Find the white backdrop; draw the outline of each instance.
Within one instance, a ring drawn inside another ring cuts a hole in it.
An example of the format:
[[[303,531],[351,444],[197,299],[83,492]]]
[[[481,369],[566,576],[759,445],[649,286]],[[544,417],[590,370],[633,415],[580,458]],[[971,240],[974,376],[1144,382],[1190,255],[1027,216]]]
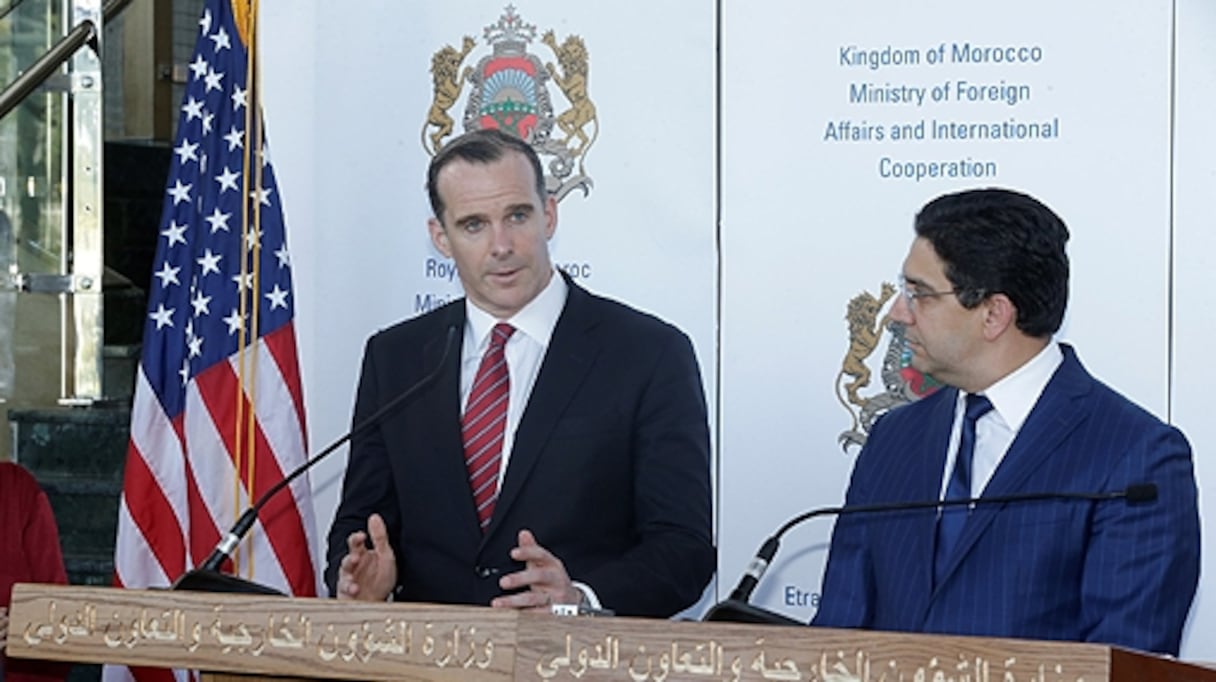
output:
[[[1216,304],[1211,294],[1212,273],[1216,271],[1216,215],[1212,208],[1213,191],[1216,187],[1216,132],[1213,128],[1211,111],[1216,110],[1216,4],[1205,0],[1180,0],[1175,24],[1177,33],[1177,87],[1174,147],[1175,202],[1174,207],[1174,261],[1172,401],[1172,416],[1188,435],[1194,447],[1201,492],[1216,485],[1216,423],[1212,418],[1212,339],[1216,339]],[[1211,495],[1200,501],[1204,523],[1202,575],[1199,592],[1192,613],[1182,656],[1216,662],[1216,526]]]
[[[539,0],[515,5],[522,18],[542,31],[582,35],[590,54],[590,96],[597,106],[601,132],[585,163],[596,185],[587,199],[575,192],[560,203],[556,261],[586,265],[588,287],[654,312],[687,330],[696,345],[716,423],[721,591],[729,590],[762,539],[797,511],[839,502],[856,451],[844,452],[836,440],[853,420],[835,393],[850,334],[844,318],[849,299],[892,281],[911,239],[912,214],[930,197],[965,186],[1000,185],[1028,190],[1059,211],[1072,229],[1073,293],[1062,337],[1075,343],[1087,368],[1162,417],[1175,417],[1195,444],[1201,480],[1216,477],[1203,457],[1216,432],[1204,429],[1205,341],[1214,331],[1210,296],[1214,140],[1211,125],[1216,14],[1207,0],[986,3],[936,0],[912,4],[891,0],[827,5],[780,0],[722,3],[719,47],[714,4],[681,2],[567,3]],[[263,0],[261,33],[268,126],[295,258],[298,326],[311,440],[315,450],[347,429],[363,341],[377,329],[414,314],[418,295],[456,296],[458,286],[426,275],[427,259],[439,259],[426,238],[423,175],[428,158],[418,139],[431,99],[430,59],[435,51],[468,35],[479,40],[466,65],[487,54],[481,28],[498,21],[504,6],[488,2],[418,4],[387,0]],[[803,619],[812,614],[831,523],[819,521],[792,533],[757,595],[761,604]],[[932,139],[932,122],[1002,122],[1046,124],[1054,138],[1005,141]],[[1203,587],[1183,649],[1183,657],[1216,660],[1216,605]],[[326,531],[340,488],[341,455],[314,475],[318,521]],[[1037,48],[1026,63],[961,63],[954,45]],[[985,177],[885,177],[894,166],[963,161]],[[996,85],[996,101],[957,101],[981,94],[957,83]],[[876,103],[877,96],[916,95],[924,87],[921,103]],[[891,140],[893,124],[914,135],[912,140]],[[884,338],[869,360],[874,370],[889,341]],[[549,48],[534,43],[528,50],[550,62]],[[864,396],[882,392],[877,371]],[[459,121],[464,99],[449,111]],[[565,102],[552,87],[556,111]]]

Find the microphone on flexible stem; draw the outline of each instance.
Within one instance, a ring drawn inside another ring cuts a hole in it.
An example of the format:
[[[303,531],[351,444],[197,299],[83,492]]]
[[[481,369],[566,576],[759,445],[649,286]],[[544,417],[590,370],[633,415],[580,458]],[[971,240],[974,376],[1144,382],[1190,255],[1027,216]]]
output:
[[[402,405],[436,380],[443,370],[456,337],[456,325],[448,326],[443,353],[434,370],[394,398],[386,403],[340,438],[298,467],[268,490],[242,514],[232,528],[200,566],[182,575],[172,584],[170,589],[211,592],[230,592],[275,595],[284,595],[281,591],[220,572],[220,567],[252,527],[261,509],[281,490],[313,466],[353,438],[375,424],[390,411]]]
[[[889,503],[818,508],[804,513],[790,520],[765,541],[749,565],[740,581],[726,600],[712,607],[703,620],[753,623],[806,624],[785,616],[751,605],[749,599],[779,549],[781,537],[792,528],[808,520],[821,516],[906,511],[922,509],[967,506],[979,504],[1000,504],[1050,500],[1105,501],[1124,499],[1128,505],[1156,502],[1158,494],[1157,485],[1150,483],[1133,484],[1120,491],[1100,493],[1045,492],[946,500],[938,500],[902,503]]]

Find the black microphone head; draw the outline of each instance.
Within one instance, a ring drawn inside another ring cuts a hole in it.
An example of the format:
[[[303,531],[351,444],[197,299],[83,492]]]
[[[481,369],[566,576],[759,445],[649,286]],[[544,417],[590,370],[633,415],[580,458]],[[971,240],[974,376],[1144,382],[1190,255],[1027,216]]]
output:
[[[806,626],[805,622],[795,620],[787,616],[740,601],[729,599],[713,606],[702,619],[703,622],[727,622],[753,624],[768,624]]]
[[[217,571],[204,569],[194,569],[182,575],[170,586],[171,590],[182,591],[264,595],[279,596],[286,596],[284,593],[274,588]]]
[[[1152,483],[1142,483],[1128,486],[1125,491],[1125,494],[1128,504],[1141,504],[1155,502],[1158,497],[1158,487]]]

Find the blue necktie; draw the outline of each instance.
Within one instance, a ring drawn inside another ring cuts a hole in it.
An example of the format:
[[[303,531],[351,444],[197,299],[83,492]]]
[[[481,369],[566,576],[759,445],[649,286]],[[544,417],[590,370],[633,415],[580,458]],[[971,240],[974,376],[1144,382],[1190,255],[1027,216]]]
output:
[[[966,499],[971,497],[972,466],[975,447],[977,421],[993,408],[989,399],[982,395],[968,394],[965,399],[966,403],[958,449],[954,468],[948,483],[944,500]],[[943,509],[939,518],[935,559],[935,584],[939,583],[960,535],[970,514],[969,507],[958,506]]]

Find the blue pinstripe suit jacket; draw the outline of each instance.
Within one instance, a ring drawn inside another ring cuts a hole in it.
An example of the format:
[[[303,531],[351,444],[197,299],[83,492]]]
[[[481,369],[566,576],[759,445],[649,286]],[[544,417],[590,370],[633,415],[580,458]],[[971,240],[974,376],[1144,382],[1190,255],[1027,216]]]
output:
[[[1051,501],[976,506],[970,516],[940,584],[932,579],[936,510],[840,517],[834,529],[820,604],[813,625],[889,630],[1100,642],[1175,654],[1198,581],[1200,534],[1191,450],[1184,436],[1089,375],[1069,346],[1063,345],[1064,358],[983,493],[988,496],[1051,491],[1086,492],[1119,491],[1134,483],[1152,482],[1160,492],[1155,503]],[[957,390],[944,389],[929,397],[891,412],[877,422],[856,462],[847,496],[847,505],[932,500],[938,498]]]

